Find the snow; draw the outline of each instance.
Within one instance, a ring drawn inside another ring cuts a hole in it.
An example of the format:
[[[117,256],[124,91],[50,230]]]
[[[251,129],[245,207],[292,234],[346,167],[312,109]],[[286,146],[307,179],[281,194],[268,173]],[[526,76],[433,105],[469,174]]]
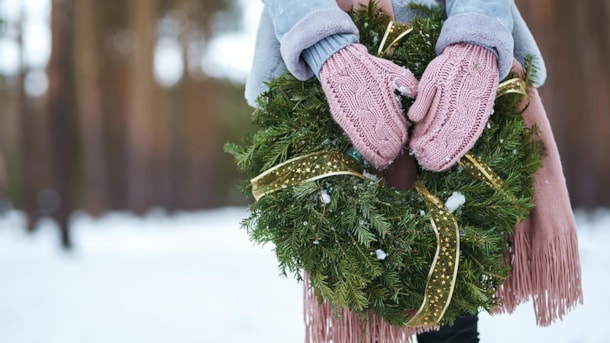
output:
[[[271,246],[257,246],[250,242],[245,231],[239,228],[239,222],[248,215],[245,208],[223,208],[215,210],[168,215],[162,211],[153,211],[141,219],[127,213],[111,213],[97,219],[79,213],[73,217],[75,251],[67,254],[58,248],[57,229],[51,221],[42,222],[34,234],[25,233],[23,217],[17,212],[0,215],[0,343],[147,342],[195,342],[278,343],[303,341],[302,294],[301,286],[294,280],[280,276]],[[606,291],[610,278],[607,268],[610,263],[610,254],[605,254],[610,237],[610,209],[589,213],[577,212],[585,297],[585,304],[568,314],[562,321],[547,328],[536,328],[531,304],[522,305],[513,315],[481,316],[479,327],[482,343],[525,342],[595,343],[610,342],[610,326],[603,325],[610,301]]]
[[[370,173],[365,170],[363,170],[362,173],[363,176],[369,179],[374,182],[379,180],[379,177],[378,179],[377,175]],[[390,164],[392,164],[391,162]]]
[[[320,193],[320,198],[323,204],[328,204],[331,202],[331,198],[327,190],[323,189],[322,189]]]
[[[452,213],[456,211],[460,206],[464,204],[466,200],[465,197],[462,193],[458,192],[453,192],[451,196],[446,201],[445,205],[449,211],[450,212]]]
[[[384,260],[387,256],[386,252],[381,249],[377,249],[376,251],[375,249],[375,254],[377,259],[380,260]]]

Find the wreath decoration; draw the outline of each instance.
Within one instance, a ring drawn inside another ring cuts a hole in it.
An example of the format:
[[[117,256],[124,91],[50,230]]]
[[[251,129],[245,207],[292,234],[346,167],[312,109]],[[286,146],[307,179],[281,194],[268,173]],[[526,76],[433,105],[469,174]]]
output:
[[[259,97],[252,119],[259,128],[257,132],[245,135],[241,144],[227,143],[224,149],[233,155],[238,168],[251,180],[242,184],[242,191],[254,194],[256,200],[250,206],[250,216],[241,222],[253,241],[261,244],[272,243],[282,273],[303,280],[305,271],[318,299],[328,302],[334,309],[347,308],[358,314],[379,316],[392,325],[423,326],[450,324],[461,314],[492,310],[502,302],[495,294],[510,272],[510,238],[516,223],[526,218],[533,207],[533,175],[541,165],[542,143],[534,139],[537,130],[526,126],[517,107],[523,98],[530,79],[531,63],[526,63],[526,78],[522,81],[511,74],[500,86],[492,115],[486,129],[470,152],[451,170],[439,173],[418,169],[418,179],[414,189],[402,191],[387,186],[373,176],[374,172],[351,147],[350,141],[332,119],[321,87],[315,78],[302,82],[287,73],[268,83],[269,89]],[[419,78],[427,65],[435,56],[434,47],[444,19],[442,10],[411,5],[421,13],[407,26],[394,22],[373,3],[349,13],[360,30],[360,39],[369,51],[408,68]],[[411,99],[401,98],[404,110],[412,104]]]

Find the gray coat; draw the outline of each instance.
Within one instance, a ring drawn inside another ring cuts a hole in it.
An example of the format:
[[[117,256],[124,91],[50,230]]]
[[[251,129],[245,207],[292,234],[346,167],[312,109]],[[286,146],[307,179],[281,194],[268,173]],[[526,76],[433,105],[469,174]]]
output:
[[[334,0],[263,0],[265,4],[259,24],[252,68],[247,80],[245,96],[249,105],[256,107],[256,98],[267,89],[265,83],[287,71],[303,81],[318,73],[324,61],[335,52],[350,44],[358,42],[358,30],[345,12],[341,11]],[[434,6],[442,6],[448,15],[436,45],[436,51],[439,55],[447,45],[463,42],[477,44],[485,47],[496,53],[501,79],[507,75],[512,65],[513,57],[523,63],[526,56],[534,56],[534,66],[537,70],[537,79],[533,81],[535,86],[541,86],[546,78],[546,69],[541,54],[531,33],[512,0],[391,0],[396,20],[403,22],[410,22],[415,14],[406,5],[411,2]]]

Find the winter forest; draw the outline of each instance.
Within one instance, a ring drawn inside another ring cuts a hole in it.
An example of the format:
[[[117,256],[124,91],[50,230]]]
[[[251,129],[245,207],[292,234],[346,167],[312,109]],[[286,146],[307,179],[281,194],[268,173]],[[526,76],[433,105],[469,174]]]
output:
[[[0,127],[1,147],[0,198],[28,214],[29,231],[40,217],[55,217],[64,231],[63,245],[70,246],[67,224],[70,213],[77,209],[98,215],[110,210],[130,210],[140,214],[155,206],[170,210],[192,210],[244,202],[233,190],[236,176],[231,159],[222,152],[223,142],[247,130],[249,110],[242,99],[242,86],[237,81],[214,77],[206,66],[208,47],[214,36],[240,28],[244,14],[236,1],[97,1],[31,1],[48,8],[48,12],[30,15],[24,2],[2,1],[5,14],[9,8],[14,14],[2,19],[1,41],[7,52],[2,51],[3,59],[11,52],[19,63],[2,75]],[[34,39],[47,48],[27,49]],[[226,51],[223,53],[239,55],[243,51]],[[51,29],[39,28],[46,23]]]
[[[255,0],[0,0],[0,342],[197,342],[302,342],[300,284],[279,276],[271,247],[253,246],[238,225],[252,199],[239,192],[240,175],[231,156],[223,151],[223,144],[254,130],[243,94],[262,2]],[[610,1],[515,0],[542,51],[548,71],[547,81],[540,90],[560,151],[572,205],[577,212],[581,240],[586,303],[604,299],[552,331],[536,331],[529,313],[518,316],[511,322],[482,317],[484,342],[530,341],[528,337],[553,338],[555,342],[608,342],[610,331],[606,327],[595,333],[571,333],[592,328],[610,304],[600,285],[607,284],[607,258],[595,259],[609,239],[610,177]],[[516,324],[524,327],[524,336],[509,340]]]
[[[24,2],[3,0],[0,38],[5,68],[1,71],[0,146],[0,197],[2,204],[27,212],[30,231],[40,217],[54,217],[66,232],[62,238],[65,245],[70,245],[67,224],[69,214],[81,209],[95,216],[111,210],[128,210],[141,213],[158,206],[168,210],[190,210],[240,204],[246,201],[235,189],[237,174],[230,157],[221,150],[224,142],[238,137],[249,128],[249,109],[243,99],[242,83],[245,77],[222,78],[210,61],[210,49],[219,49],[213,38],[240,30],[253,32],[257,27],[244,27],[242,20],[257,8],[244,9],[242,2],[226,0],[110,1],[27,1],[44,9],[32,15]],[[539,43],[549,70],[549,78],[541,92],[547,106],[564,163],[567,180],[574,207],[610,206],[610,163],[606,149],[610,144],[610,118],[607,114],[610,90],[607,62],[609,57],[608,2],[565,2],[549,0],[518,3]],[[213,51],[215,55],[231,60],[237,55],[252,54],[235,45],[235,50]]]

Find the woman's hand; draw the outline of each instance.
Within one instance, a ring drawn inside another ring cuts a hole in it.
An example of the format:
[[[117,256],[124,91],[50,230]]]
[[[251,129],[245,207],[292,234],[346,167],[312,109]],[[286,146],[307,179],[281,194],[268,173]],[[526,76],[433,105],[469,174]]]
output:
[[[395,91],[410,97],[416,96],[418,81],[410,71],[389,61],[370,55],[362,44],[352,44],[332,55],[323,65],[320,71],[319,78],[330,108],[331,115],[349,137],[354,146],[368,162],[378,169],[384,169],[398,156],[407,141],[407,122]]]
[[[492,112],[498,85],[499,73],[495,55],[489,50],[478,45],[461,43],[449,46],[427,66],[420,81],[418,96],[408,113],[409,120],[416,122],[410,142],[410,148],[423,168],[434,171],[442,171],[451,167],[470,150],[482,133]]]

